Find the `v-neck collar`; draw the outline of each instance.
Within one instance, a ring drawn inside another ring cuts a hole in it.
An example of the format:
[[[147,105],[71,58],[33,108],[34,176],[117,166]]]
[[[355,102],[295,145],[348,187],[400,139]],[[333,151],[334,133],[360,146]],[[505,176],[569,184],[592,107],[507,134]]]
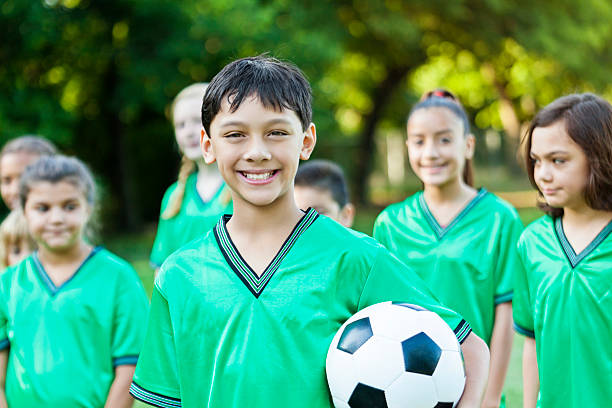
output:
[[[85,259],[76,270],[71,277],[59,286],[59,287],[55,285],[44,268],[40,260],[38,255],[38,251],[34,252],[32,256],[35,268],[34,268],[38,274],[41,280],[52,296],[54,296],[71,281],[73,280],[78,273],[89,260],[98,252],[103,248],[98,246],[93,248]]]
[[[296,225],[270,263],[259,277],[243,258],[229,236],[226,224],[232,216],[228,214],[221,217],[213,231],[219,247],[227,263],[240,279],[256,298],[259,297],[274,274],[278,269],[282,261],[289,252],[299,237],[318,217],[318,213],[313,208],[309,208]]]
[[[562,217],[556,217],[554,220],[554,227],[556,235],[565,255],[573,268],[575,268],[579,263],[581,261],[596,249],[607,237],[612,231],[612,221],[609,222],[586,247],[578,254],[576,254],[572,246],[566,236],[563,228]]]
[[[210,198],[207,202],[204,200],[197,189],[197,171],[189,175],[188,183],[189,185],[185,188],[193,189],[193,193],[194,193],[196,197],[195,201],[196,201],[198,207],[202,210],[206,208],[210,204],[216,201],[219,197],[226,187],[226,183],[222,181],[214,194]]]
[[[418,198],[419,206],[427,222],[436,235],[438,240],[442,239],[471,209],[488,193],[484,187],[477,191],[477,194],[451,221],[446,227],[442,227],[438,222],[429,208],[426,202],[423,191],[420,192]]]

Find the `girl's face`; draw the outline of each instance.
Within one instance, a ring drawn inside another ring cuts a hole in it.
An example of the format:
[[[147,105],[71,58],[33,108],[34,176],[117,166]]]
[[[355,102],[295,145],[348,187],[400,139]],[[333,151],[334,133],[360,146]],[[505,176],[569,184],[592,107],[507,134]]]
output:
[[[539,190],[548,204],[553,207],[580,209],[586,205],[584,194],[589,175],[588,159],[582,149],[571,139],[566,130],[564,122],[560,120],[546,127],[538,127],[533,130],[531,142],[530,156],[534,164],[534,178]]]
[[[91,213],[90,207],[82,190],[70,182],[62,181],[55,183],[40,181],[32,185],[25,204],[24,213],[27,221],[30,234],[40,247],[51,252],[63,252],[72,249],[82,241],[84,229]]]
[[[18,206],[19,202],[19,179],[25,168],[41,157],[37,154],[25,152],[5,153],[0,160],[0,194],[7,207],[12,210]]]
[[[176,140],[181,152],[190,160],[197,161],[202,159],[202,153],[200,147],[200,136],[202,127],[201,118],[201,107],[202,101],[195,97],[186,97],[178,100],[174,106],[173,119]]]
[[[409,158],[412,169],[426,187],[430,186],[441,187],[451,184],[461,182],[466,159],[472,159],[474,148],[474,139],[472,135],[464,136],[464,122],[447,108],[441,107],[419,109],[412,113],[407,124],[407,139],[406,144],[408,148]]]

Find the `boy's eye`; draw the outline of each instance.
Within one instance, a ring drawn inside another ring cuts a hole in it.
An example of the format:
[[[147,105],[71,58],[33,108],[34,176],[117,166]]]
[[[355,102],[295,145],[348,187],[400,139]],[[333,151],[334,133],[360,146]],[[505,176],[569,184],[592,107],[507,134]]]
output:
[[[285,131],[279,130],[274,130],[269,133],[272,136],[285,136],[289,134]]]
[[[236,138],[244,136],[240,133],[236,132],[232,132],[225,135],[225,137],[231,138]]]

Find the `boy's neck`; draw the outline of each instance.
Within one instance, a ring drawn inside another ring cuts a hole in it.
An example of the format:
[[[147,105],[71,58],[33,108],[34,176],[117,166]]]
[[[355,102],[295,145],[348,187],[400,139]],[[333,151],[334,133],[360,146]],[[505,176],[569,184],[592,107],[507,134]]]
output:
[[[293,198],[293,193],[287,193],[275,202],[267,206],[255,206],[238,199],[233,199],[234,207],[233,215],[227,225],[228,231],[230,235],[237,234],[246,234],[256,236],[266,232],[283,231],[287,229],[291,230],[303,216],[304,212],[298,208]]]

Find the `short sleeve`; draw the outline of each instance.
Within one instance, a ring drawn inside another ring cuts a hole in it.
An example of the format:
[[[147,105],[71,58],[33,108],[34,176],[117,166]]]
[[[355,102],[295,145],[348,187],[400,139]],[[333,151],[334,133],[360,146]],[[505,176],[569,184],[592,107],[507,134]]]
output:
[[[181,407],[177,359],[173,328],[168,303],[156,282],[153,291],[151,301],[151,306],[144,344],[139,358],[130,392],[135,398],[148,404],[159,407]]]
[[[129,268],[120,278],[118,291],[115,302],[115,306],[113,327],[112,350],[113,366],[125,365],[135,365],[143,343],[145,331],[145,323],[148,310],[148,301],[143,287],[136,273],[133,269]]]
[[[514,289],[514,275],[519,268],[520,262],[518,256],[517,245],[523,226],[515,211],[512,210],[514,217],[509,219],[506,226],[500,231],[499,248],[499,252],[495,274],[495,305],[512,301]]]
[[[361,294],[358,307],[361,309],[374,304],[386,301],[400,301],[418,305],[436,313],[453,329],[460,344],[465,340],[471,331],[469,324],[457,313],[445,307],[438,301],[422,279],[410,268],[403,263],[384,248],[380,247]]]
[[[171,186],[166,192],[163,197],[161,207],[157,231],[151,253],[150,260],[151,265],[155,268],[159,268],[167,257],[170,255],[171,251],[168,245],[171,221],[163,218],[162,215],[166,208],[170,197],[174,190]]]
[[[518,248],[519,260],[518,267],[514,276],[515,288],[513,303],[513,311],[514,327],[517,332],[523,335],[534,338],[535,337],[534,328],[533,312],[528,280],[528,272],[523,259],[520,242]]]

